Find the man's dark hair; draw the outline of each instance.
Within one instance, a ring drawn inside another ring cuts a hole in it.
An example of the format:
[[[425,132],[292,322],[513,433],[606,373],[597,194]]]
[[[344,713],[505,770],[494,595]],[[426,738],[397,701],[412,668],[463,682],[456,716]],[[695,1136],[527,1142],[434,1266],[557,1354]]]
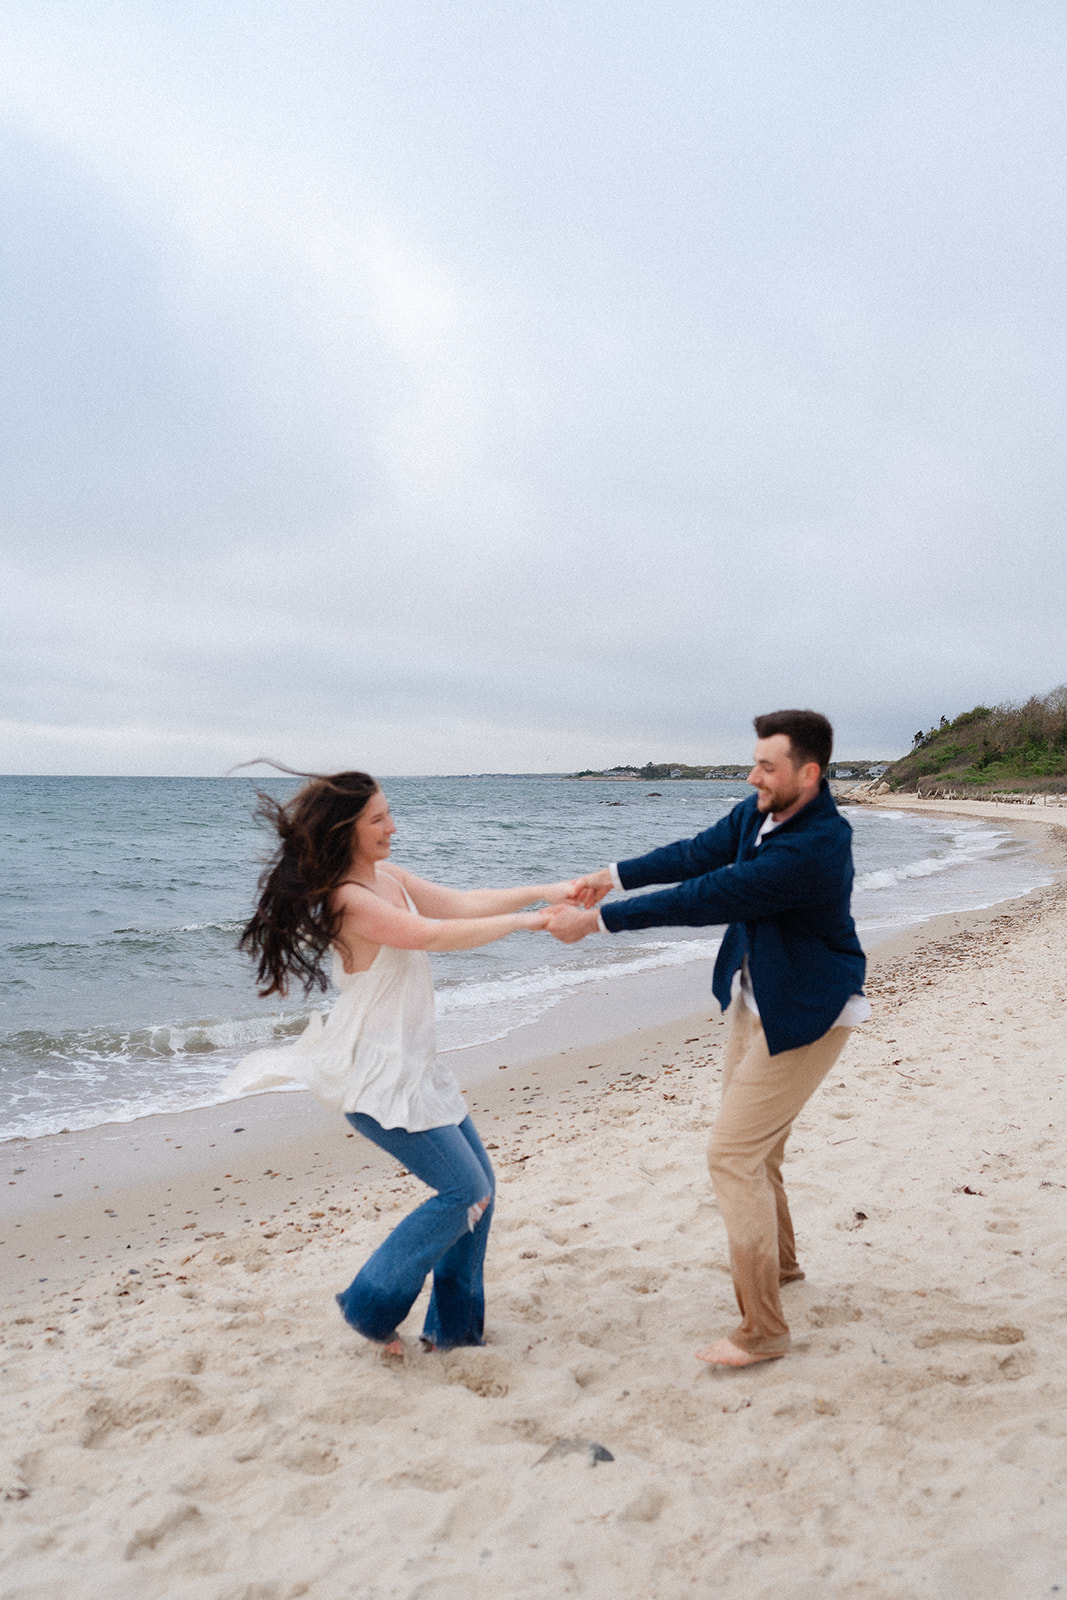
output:
[[[824,774],[830,762],[833,745],[833,729],[827,718],[821,714],[810,710],[788,709],[754,717],[754,727],[758,738],[763,739],[779,734],[785,734],[790,740],[792,760],[796,768],[808,762],[816,762]]]

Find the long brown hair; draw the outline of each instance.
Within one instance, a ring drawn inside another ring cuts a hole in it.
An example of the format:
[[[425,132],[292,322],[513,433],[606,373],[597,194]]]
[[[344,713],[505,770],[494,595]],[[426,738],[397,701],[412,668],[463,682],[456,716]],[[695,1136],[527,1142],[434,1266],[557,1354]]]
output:
[[[379,786],[369,774],[356,771],[325,776],[301,774],[311,779],[285,804],[260,791],[255,817],[277,831],[281,843],[259,879],[257,905],[239,940],[239,947],[256,961],[260,996],[286,995],[291,978],[302,982],[305,993],[328,987],[324,959],[338,932],[342,916],[330,908],[330,894],[347,875],[351,864],[353,827]]]

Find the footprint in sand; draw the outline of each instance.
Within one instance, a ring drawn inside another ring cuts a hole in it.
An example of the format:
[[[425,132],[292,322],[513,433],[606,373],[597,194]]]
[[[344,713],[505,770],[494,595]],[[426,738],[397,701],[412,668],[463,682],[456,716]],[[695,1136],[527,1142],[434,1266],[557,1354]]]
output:
[[[340,1459],[330,1447],[313,1441],[301,1441],[282,1458],[285,1466],[291,1471],[312,1476],[324,1476],[334,1472],[340,1467]]]
[[[570,1372],[579,1388],[587,1388],[592,1386],[602,1379],[612,1374],[614,1367],[607,1363],[595,1364],[591,1362],[579,1362],[570,1366]]]
[[[946,1382],[960,1387],[1004,1381],[1016,1381],[1030,1375],[1035,1364],[1032,1354],[1027,1350],[1016,1349],[1003,1357],[997,1358],[990,1352],[976,1352],[967,1362],[949,1369],[927,1368],[930,1382]]]
[[[198,1386],[187,1378],[172,1377],[154,1380],[126,1394],[104,1395],[92,1402],[83,1415],[79,1440],[86,1449],[96,1449],[106,1444],[111,1434],[171,1422],[176,1412],[198,1404],[205,1398]]]
[[[607,1197],[607,1203],[619,1210],[628,1210],[643,1209],[647,1207],[653,1197],[653,1191],[649,1188],[643,1187],[639,1189],[632,1189]]]
[[[658,1293],[669,1275],[665,1271],[652,1268],[645,1268],[636,1273],[624,1272],[616,1274],[634,1294],[645,1295]]]
[[[441,1363],[447,1385],[464,1386],[471,1392],[484,1398],[500,1398],[508,1394],[510,1386],[511,1365],[501,1357],[476,1349],[458,1349],[430,1359]]]
[[[469,1479],[469,1473],[465,1467],[449,1457],[437,1456],[421,1463],[414,1468],[400,1471],[391,1475],[387,1480],[390,1484],[407,1485],[437,1493],[460,1489]]]
[[[840,1326],[861,1320],[864,1312],[859,1308],[844,1302],[839,1305],[824,1305],[812,1306],[808,1312],[808,1320],[811,1326],[817,1328]]]
[[[914,1335],[912,1342],[916,1349],[929,1349],[946,1343],[973,1342],[1000,1345],[1013,1345],[1022,1342],[1026,1337],[1024,1329],[1008,1324],[1001,1324],[994,1327],[959,1327],[928,1330]]]
[[[666,1503],[666,1496],[659,1490],[649,1485],[640,1490],[617,1514],[617,1521],[625,1522],[651,1523],[658,1519]]]
[[[184,1500],[171,1500],[167,1497],[161,1497],[158,1501],[149,1504],[149,1508],[139,1507],[138,1514],[141,1521],[126,1545],[124,1554],[127,1561],[132,1561],[153,1553],[174,1533],[187,1525],[201,1520],[201,1513],[196,1505]]]
[[[286,1497],[281,1508],[285,1515],[303,1519],[328,1512],[332,1506],[337,1494],[337,1487],[320,1481],[299,1483]]]

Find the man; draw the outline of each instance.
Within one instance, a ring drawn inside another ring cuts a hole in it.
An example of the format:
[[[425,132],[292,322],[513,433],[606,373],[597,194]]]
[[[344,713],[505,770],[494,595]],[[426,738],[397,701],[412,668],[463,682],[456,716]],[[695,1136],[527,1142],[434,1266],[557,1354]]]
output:
[[[573,942],[598,928],[607,932],[666,925],[729,924],[714,968],[713,991],[728,1018],[721,1110],[707,1147],[710,1172],[727,1231],[733,1280],[742,1320],[734,1332],[696,1354],[709,1364],[738,1367],[783,1356],[791,1343],[778,1292],[782,1283],[801,1278],[781,1172],[785,1144],[795,1118],[840,1055],[852,1027],[871,1013],[862,991],[866,963],[849,910],[852,883],[851,830],[836,808],[825,776],[832,750],[832,728],[825,717],[810,710],[785,710],[757,717],[754,764],[748,778],[755,791],[718,823],[697,836],[578,878],[572,903],[551,908],[550,930],[564,942]],[[595,908],[608,892],[666,883],[676,887]]]

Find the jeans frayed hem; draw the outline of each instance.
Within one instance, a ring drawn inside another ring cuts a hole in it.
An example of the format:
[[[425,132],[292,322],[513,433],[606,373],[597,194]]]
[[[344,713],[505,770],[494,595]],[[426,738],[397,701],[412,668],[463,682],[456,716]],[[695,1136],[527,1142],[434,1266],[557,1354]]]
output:
[[[398,1337],[396,1327],[384,1332],[364,1326],[356,1319],[350,1316],[346,1307],[344,1293],[337,1293],[335,1298],[345,1322],[357,1332],[372,1342],[380,1344],[388,1344]]]
[[[420,1344],[428,1352],[443,1354],[455,1349],[464,1348],[479,1348],[485,1346],[486,1340],[482,1337],[473,1335],[468,1338],[445,1342],[439,1342],[424,1332],[419,1337]]]

